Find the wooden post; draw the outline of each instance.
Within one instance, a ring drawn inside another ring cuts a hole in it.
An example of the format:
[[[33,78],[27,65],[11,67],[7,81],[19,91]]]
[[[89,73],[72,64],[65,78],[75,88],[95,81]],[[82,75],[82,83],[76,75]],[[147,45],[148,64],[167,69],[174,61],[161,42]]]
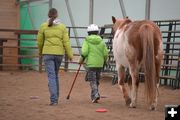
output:
[[[39,72],[42,72],[42,62],[43,58],[42,60],[42,54],[39,54]]]
[[[66,53],[65,56],[65,63],[64,68],[67,73],[68,70],[68,57]]]
[[[0,55],[3,55],[3,50],[2,45],[3,47],[3,42],[4,41],[0,40],[0,47],[1,45],[0,50]],[[2,57],[0,57],[0,64],[2,64]],[[0,66],[0,70],[2,70],[2,66]]]

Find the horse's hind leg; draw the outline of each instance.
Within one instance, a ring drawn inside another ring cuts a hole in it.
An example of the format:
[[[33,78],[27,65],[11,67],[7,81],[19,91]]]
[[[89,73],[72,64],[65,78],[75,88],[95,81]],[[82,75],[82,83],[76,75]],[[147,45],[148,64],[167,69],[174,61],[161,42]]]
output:
[[[137,64],[130,64],[130,68],[129,68],[132,81],[132,86],[130,87],[131,93],[131,102],[130,107],[135,108],[137,103],[137,93],[139,84],[138,73]]]
[[[156,92],[154,100],[153,99],[152,103],[150,107],[150,110],[156,110],[158,99],[158,94],[159,90],[158,92],[159,84],[160,78],[159,80],[160,77],[159,76],[160,74],[161,64],[161,56],[158,56],[155,58],[156,74],[156,78],[155,76],[156,84],[157,86],[155,87],[157,87],[155,92]],[[159,59],[158,57],[159,57],[160,57]]]
[[[129,106],[131,102],[131,100],[125,87],[125,77],[126,73],[125,72],[125,68],[123,66],[119,66],[117,69],[118,73],[118,84],[120,88],[123,93],[123,95],[127,106],[128,105]]]

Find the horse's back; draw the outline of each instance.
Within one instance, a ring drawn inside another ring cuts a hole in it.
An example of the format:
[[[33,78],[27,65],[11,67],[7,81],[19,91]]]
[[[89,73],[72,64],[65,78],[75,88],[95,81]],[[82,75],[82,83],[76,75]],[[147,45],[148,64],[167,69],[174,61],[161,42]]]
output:
[[[132,22],[125,27],[127,27],[125,33],[128,39],[128,43],[134,47],[136,51],[137,55],[137,58],[139,62],[142,60],[143,54],[142,55],[143,49],[143,41],[144,41],[141,37],[142,32],[141,29],[146,26],[146,27],[149,26],[150,28],[151,29],[147,32],[151,32],[153,36],[154,50],[156,56],[158,53],[159,47],[160,47],[162,42],[160,29],[159,28],[154,22],[147,20],[142,20],[140,21],[136,21]]]

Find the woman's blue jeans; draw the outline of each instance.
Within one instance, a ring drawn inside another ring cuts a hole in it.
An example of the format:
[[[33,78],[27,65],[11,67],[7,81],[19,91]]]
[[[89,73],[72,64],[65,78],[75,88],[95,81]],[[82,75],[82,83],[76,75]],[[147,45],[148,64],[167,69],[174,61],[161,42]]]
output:
[[[48,77],[48,84],[50,95],[50,99],[51,103],[58,103],[59,93],[59,78],[58,76],[59,68],[61,64],[63,57],[63,55],[43,55],[43,59],[44,61],[45,67]]]

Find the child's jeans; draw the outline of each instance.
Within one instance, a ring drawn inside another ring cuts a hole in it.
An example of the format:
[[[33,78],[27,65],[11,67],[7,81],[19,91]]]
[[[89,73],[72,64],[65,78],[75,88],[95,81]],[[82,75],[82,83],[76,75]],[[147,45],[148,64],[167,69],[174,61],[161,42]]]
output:
[[[86,76],[85,80],[90,82],[91,92],[91,98],[92,100],[100,97],[100,95],[98,89],[100,77],[101,71],[102,68],[89,68],[88,67]]]

